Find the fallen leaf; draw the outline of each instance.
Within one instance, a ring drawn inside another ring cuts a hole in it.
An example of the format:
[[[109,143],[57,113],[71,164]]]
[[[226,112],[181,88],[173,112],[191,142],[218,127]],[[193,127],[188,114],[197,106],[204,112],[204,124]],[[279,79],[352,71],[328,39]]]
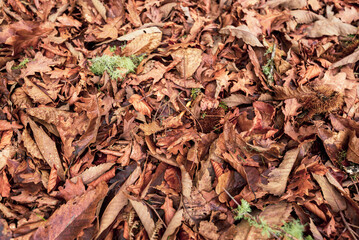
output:
[[[182,223],[183,209],[179,209],[175,214],[172,219],[170,223],[168,224],[167,228],[162,237],[161,240],[167,240],[177,229]]]
[[[253,101],[250,98],[245,96],[241,94],[231,94],[229,97],[222,99],[222,103],[223,102],[229,107],[235,107],[239,105],[245,104],[249,104]]]
[[[192,76],[200,65],[202,60],[202,55],[203,51],[201,49],[193,48],[181,48],[171,53],[171,55],[174,59],[176,62],[176,59],[181,59],[180,63],[176,66],[177,70],[178,70],[182,77],[186,79]]]
[[[83,183],[81,178],[75,183],[67,179],[64,186],[60,186],[58,196],[65,199],[67,201],[68,201],[78,196],[80,196],[85,193],[85,187]]]
[[[126,56],[135,55],[148,54],[152,52],[154,50],[160,45],[162,37],[162,32],[155,32],[151,33],[145,33],[136,37],[130,42],[127,44],[122,53]]]
[[[79,175],[70,179],[73,183],[75,183],[77,182],[79,178],[81,178],[83,183],[86,184],[88,184],[95,180],[110,169],[115,163],[105,163],[95,166],[91,167],[86,170]]]
[[[176,212],[176,211],[173,207],[173,201],[167,196],[166,196],[164,204],[161,207],[161,209],[163,209],[165,213],[165,222],[168,226],[169,225],[174,216]]]
[[[56,147],[56,143],[46,134],[46,132],[33,121],[29,117],[28,120],[33,133],[35,140],[36,143],[43,157],[48,164],[48,165],[52,167],[54,166],[56,167],[58,176],[64,181],[65,175],[61,160],[59,156],[58,151]]]
[[[219,31],[221,34],[225,34],[227,35],[231,34],[231,35],[243,40],[245,43],[250,45],[254,47],[263,47],[263,44],[259,41],[255,35],[251,33],[250,29],[245,25],[241,25],[237,27],[231,25],[223,28]]]
[[[66,203],[56,210],[46,222],[44,222],[43,226],[40,226],[32,236],[32,239],[74,239],[80,236],[80,235],[85,228],[90,227],[95,217],[97,206],[100,200],[106,196],[108,189],[107,184],[104,183],[99,185],[96,189],[89,190],[82,195],[71,200]]]
[[[131,204],[135,210],[148,234],[148,236],[152,236],[153,232],[155,228],[155,224],[152,217],[151,216],[149,209],[142,201],[138,201],[129,199],[129,200]]]
[[[128,101],[131,103],[136,110],[144,115],[148,116],[150,119],[151,117],[152,108],[149,105],[144,99],[143,97],[137,94],[133,94],[129,99]]]
[[[8,179],[4,170],[2,170],[0,174],[0,196],[4,198],[10,196],[11,185],[9,183]]]
[[[218,229],[213,222],[205,221],[201,221],[199,227],[199,233],[207,239],[214,240],[215,240],[219,239],[220,235],[218,233]]]

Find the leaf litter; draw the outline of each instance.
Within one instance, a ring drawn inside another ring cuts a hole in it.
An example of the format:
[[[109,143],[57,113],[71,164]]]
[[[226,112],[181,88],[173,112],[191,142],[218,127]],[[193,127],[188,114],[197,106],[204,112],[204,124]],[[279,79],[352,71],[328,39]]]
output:
[[[0,26],[0,105],[0,239],[301,239],[359,239],[359,164],[358,38],[359,8],[355,1],[282,0],[278,1],[152,1],[130,0],[119,1],[83,0],[73,1],[7,1],[0,3],[3,11]]]

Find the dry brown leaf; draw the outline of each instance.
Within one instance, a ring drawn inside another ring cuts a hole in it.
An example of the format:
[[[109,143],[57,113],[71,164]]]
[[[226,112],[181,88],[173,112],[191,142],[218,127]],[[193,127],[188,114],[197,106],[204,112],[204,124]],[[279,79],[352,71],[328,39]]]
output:
[[[32,138],[27,129],[24,129],[22,135],[22,140],[27,151],[30,155],[39,159],[43,159],[43,157],[38,147],[35,142]]]
[[[17,149],[16,147],[12,145],[9,145],[4,148],[4,149],[0,151],[0,170],[1,170],[7,165],[7,161],[15,157],[16,153],[17,153]]]
[[[7,130],[3,132],[2,131],[0,142],[0,150],[1,150],[8,145],[12,144],[11,143],[11,142],[13,135],[14,131],[12,130]]]
[[[314,12],[303,10],[296,10],[290,12],[291,14],[295,19],[297,23],[302,24],[308,24],[318,20],[324,20],[326,19],[322,16],[314,13]]]
[[[154,121],[150,123],[140,124],[139,128],[144,132],[146,136],[148,136],[161,131],[165,128],[161,127],[160,127],[156,121]]]
[[[0,131],[5,131],[13,129],[21,129],[23,126],[13,121],[14,122],[10,122],[6,120],[0,120]]]
[[[344,211],[347,207],[347,205],[345,199],[341,195],[327,179],[325,176],[323,176],[316,174],[312,173],[313,176],[320,186],[323,193],[324,198],[328,203],[331,207],[334,212]]]
[[[97,240],[101,236],[102,232],[106,230],[115,220],[122,208],[126,206],[128,202],[128,199],[126,195],[127,190],[127,187],[133,184],[141,174],[141,169],[139,165],[132,173],[121,187],[117,193],[109,203],[105,209],[100,221],[99,229],[96,238]]]
[[[8,179],[4,170],[0,172],[0,196],[5,198],[10,197],[11,184],[10,186]]]
[[[136,200],[128,199],[135,210],[148,234],[148,236],[152,236],[153,232],[155,228],[155,224],[148,207],[141,201],[134,201]]]
[[[103,3],[99,0],[91,0],[96,9],[104,20],[106,21],[107,17],[106,16],[106,9]]]
[[[233,171],[228,171],[218,177],[218,181],[217,185],[215,189],[216,193],[219,195],[218,198],[221,203],[224,203],[228,201],[229,199],[229,195],[224,191],[228,189],[228,185],[229,185],[231,181],[233,181],[234,176]]]
[[[170,223],[174,216],[176,212],[176,211],[173,207],[173,203],[172,199],[169,198],[167,194],[165,200],[164,204],[161,207],[161,209],[163,209],[165,213],[165,223],[168,225]]]
[[[33,133],[35,140],[36,143],[43,157],[46,161],[50,167],[51,167],[55,166],[57,170],[58,175],[63,181],[65,177],[65,176],[63,167],[56,147],[56,143],[46,134],[46,132],[33,121],[29,117],[28,119],[29,123]]]
[[[58,183],[59,183],[59,179],[57,175],[57,171],[55,167],[52,167],[50,173],[48,181],[47,192],[49,193],[53,190],[54,190]]]
[[[336,17],[340,18],[343,22],[348,23],[350,23],[359,19],[359,14],[358,10],[354,7],[353,6],[351,7],[344,7],[344,9],[340,10],[338,14],[336,14]]]
[[[182,165],[180,166],[181,172],[182,189],[182,193],[185,199],[186,198],[191,198],[192,187],[193,185],[192,180],[189,174],[186,170],[184,166]]]
[[[314,24],[306,29],[307,35],[308,37],[312,38],[316,38],[324,36],[346,36],[350,34],[355,34],[357,31],[357,27],[354,26],[343,22],[334,16],[332,10],[332,6],[327,6],[327,17],[329,18],[319,20],[315,22],[314,23]]]
[[[346,157],[347,160],[353,162],[357,164],[359,164],[359,138],[357,137],[355,132],[352,132],[352,133],[349,140],[348,148],[347,152]]]
[[[79,175],[70,179],[73,183],[75,183],[77,182],[79,178],[81,178],[84,184],[88,184],[95,180],[110,169],[115,163],[104,163],[89,168]]]
[[[158,33],[162,33],[162,31],[157,27],[147,27],[149,28],[145,28],[139,29],[124,35],[118,38],[117,39],[117,40],[122,41],[129,41],[134,39],[144,34]]]
[[[344,65],[355,63],[358,61],[359,61],[359,48],[354,51],[354,52],[340,60],[334,63],[330,66],[330,69],[332,69],[343,66]]]
[[[83,183],[81,177],[75,184],[71,181],[68,179],[66,179],[65,185],[59,187],[59,192],[57,196],[58,196],[65,199],[67,201],[68,201],[76,197],[76,196],[80,196],[85,193],[85,187]]]
[[[201,49],[193,48],[187,48],[185,49],[181,48],[171,53],[172,58],[176,61],[177,59],[181,59],[181,61],[176,67],[179,72],[182,75],[180,76],[186,79],[192,76],[200,65],[202,61],[202,55],[203,51]]]
[[[250,98],[245,96],[241,94],[231,94],[229,97],[222,99],[222,103],[223,102],[229,107],[235,107],[239,105],[245,104],[249,104],[253,101]]]
[[[201,221],[199,227],[199,233],[207,239],[214,240],[215,240],[219,239],[220,235],[219,235],[217,226],[211,221],[212,222],[206,221]]]
[[[161,240],[167,240],[177,229],[182,223],[183,209],[179,209],[175,214],[172,219],[170,223],[168,224],[167,228],[162,237]]]
[[[127,44],[122,53],[126,56],[135,55],[148,54],[152,52],[154,50],[160,45],[162,37],[162,32],[155,32],[151,33],[146,33],[141,35],[137,37]]]
[[[285,191],[285,190],[288,180],[289,175],[291,171],[299,153],[300,148],[298,148],[287,151],[281,163],[278,168],[276,168],[269,173],[268,178],[268,184],[265,185],[261,184],[262,189],[270,193],[278,196],[282,195]]]
[[[12,103],[16,105],[17,107],[22,108],[30,108],[34,105],[33,104],[31,100],[26,93],[23,88],[16,88],[13,93],[12,92],[11,99]]]
[[[290,9],[300,9],[306,6],[307,4],[307,0],[268,0],[263,6],[263,7],[267,7],[274,8],[279,6]]]
[[[310,219],[310,223],[309,224],[310,230],[312,233],[315,240],[324,240],[324,239],[316,226],[313,221],[311,217]]]
[[[231,25],[230,25],[223,28],[219,31],[221,34],[225,34],[227,35],[231,34],[231,35],[243,40],[245,43],[250,45],[254,47],[263,47],[263,45],[254,34],[253,35],[247,25],[241,25],[237,27],[235,27]]]
[[[108,189],[107,184],[104,183],[99,185],[96,189],[89,190],[84,194],[69,201],[56,210],[46,222],[44,222],[43,226],[39,227],[33,235],[32,238],[35,239],[74,239],[78,237],[82,232],[85,228],[90,227],[95,217],[97,206],[100,200],[106,196]]]
[[[128,101],[131,103],[136,110],[144,115],[146,115],[151,118],[151,115],[152,109],[149,105],[144,99],[143,97],[137,94],[133,94],[129,99]]]
[[[52,70],[50,66],[52,66],[58,64],[59,62],[52,59],[46,57],[42,55],[43,54],[39,51],[38,51],[35,56],[33,60],[26,64],[26,68],[22,69],[21,72],[21,78],[23,78],[30,75],[34,75],[37,72],[44,73],[48,72]]]
[[[54,101],[44,92],[36,85],[26,77],[23,79],[25,80],[25,84],[23,85],[23,89],[26,94],[36,103],[44,104],[45,105]]]

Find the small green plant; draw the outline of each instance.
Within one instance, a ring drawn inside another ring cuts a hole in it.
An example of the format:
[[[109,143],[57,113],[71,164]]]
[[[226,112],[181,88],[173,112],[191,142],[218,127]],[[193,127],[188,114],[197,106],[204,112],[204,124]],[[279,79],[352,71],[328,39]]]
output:
[[[221,102],[219,103],[219,107],[220,107],[226,111],[228,110],[228,106],[225,104],[227,103]]]
[[[113,46],[108,49],[112,52],[115,52],[117,49],[116,45]]]
[[[17,70],[15,69],[20,69],[26,66],[26,65],[30,60],[28,58],[24,58],[19,64],[20,65],[12,67],[12,69]]]
[[[236,214],[235,219],[240,220],[244,219],[252,226],[261,230],[261,235],[268,237],[273,236],[277,238],[280,237],[284,237],[284,239],[292,240],[297,239],[304,239],[308,240],[312,239],[311,236],[304,238],[303,235],[304,229],[304,225],[301,224],[299,220],[294,220],[290,222],[284,223],[283,227],[273,227],[266,223],[266,221],[260,217],[254,217],[250,214],[252,210],[249,203],[246,200],[242,199],[240,204],[235,201],[238,205],[235,211]],[[226,190],[227,194],[230,194],[227,192]]]
[[[201,91],[201,89],[199,88],[192,88],[191,91],[191,95],[192,99],[196,99],[196,98],[199,94]]]
[[[204,119],[207,115],[206,111],[205,113],[204,111],[201,115],[201,118]]]
[[[100,57],[94,57],[96,58],[89,60],[93,63],[92,64],[90,68],[92,72],[96,75],[100,76],[104,74],[105,70],[107,72],[112,79],[123,79],[128,73],[133,72],[134,72],[135,69],[143,59],[144,56],[136,57],[138,56],[124,57],[116,55],[112,56],[106,55],[104,55]]]
[[[265,55],[271,54],[271,56],[267,61],[267,63],[263,66],[262,67],[262,71],[266,77],[269,84],[270,85],[272,86],[274,82],[273,72],[274,66],[274,60],[276,48],[276,44],[272,45],[274,46],[268,48],[266,51]]]

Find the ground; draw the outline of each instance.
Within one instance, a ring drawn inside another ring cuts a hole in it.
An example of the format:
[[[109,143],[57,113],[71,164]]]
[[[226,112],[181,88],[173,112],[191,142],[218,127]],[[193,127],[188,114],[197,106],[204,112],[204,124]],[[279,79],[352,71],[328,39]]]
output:
[[[27,1],[9,0],[0,3],[0,239],[214,239],[317,239],[359,239],[358,185],[359,167],[358,34],[359,6],[357,0],[252,0],[228,1],[202,0],[198,1],[130,0]]]

